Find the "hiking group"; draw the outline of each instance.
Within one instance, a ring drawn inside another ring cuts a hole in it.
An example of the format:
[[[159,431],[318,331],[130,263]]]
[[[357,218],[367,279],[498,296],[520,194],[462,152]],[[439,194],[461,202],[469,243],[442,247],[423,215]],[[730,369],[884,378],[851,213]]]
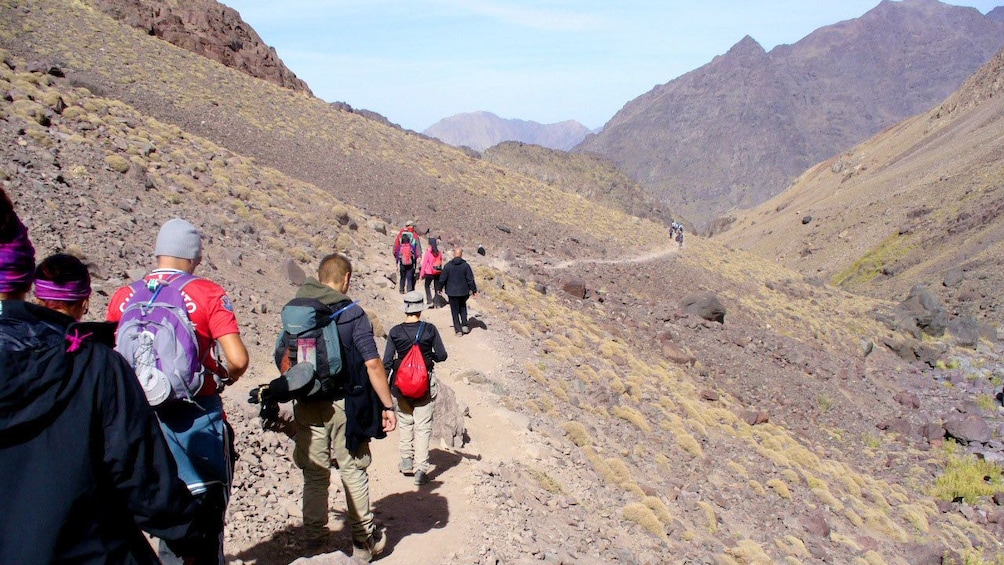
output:
[[[193,274],[202,262],[202,236],[195,225],[178,217],[162,224],[153,247],[156,269],[112,294],[104,322],[81,322],[90,307],[91,287],[88,267],[73,255],[54,254],[35,266],[35,250],[8,196],[0,189],[0,440],[0,496],[5,508],[0,530],[0,563],[179,563],[199,565],[224,563],[223,531],[237,453],[220,394],[248,370],[249,358],[228,293],[218,284]],[[426,281],[426,293],[414,290],[414,268],[422,247],[412,221],[394,241],[406,319],[389,331],[383,358],[379,354],[371,321],[362,307],[347,296],[352,278],[352,261],[338,252],[325,256],[280,313],[282,324],[273,354],[281,376],[252,390],[248,402],[257,403],[265,421],[279,417],[278,403],[293,401],[294,462],[304,475],[302,509],[306,555],[318,554],[328,543],[328,496],[332,465],[337,468],[344,490],[354,558],[368,562],[386,550],[386,532],[374,519],[369,492],[370,440],[383,438],[400,426],[398,469],[422,486],[430,480],[429,446],[438,384],[433,367],[448,358],[438,329],[420,317],[446,289],[458,336],[469,332],[465,299],[476,292],[473,275],[459,247],[445,266],[436,240],[431,238],[419,272]],[[142,532],[158,539],[156,552]]]
[[[683,224],[676,221],[672,221],[669,232],[670,239],[671,241],[675,240],[678,244],[678,248],[683,248],[684,228]]]

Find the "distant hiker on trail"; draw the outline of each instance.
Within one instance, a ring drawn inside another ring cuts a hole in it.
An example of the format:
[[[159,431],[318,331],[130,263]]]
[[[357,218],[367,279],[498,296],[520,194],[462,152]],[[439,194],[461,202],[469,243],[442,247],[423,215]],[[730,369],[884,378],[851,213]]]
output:
[[[448,355],[436,326],[421,320],[421,312],[427,308],[420,291],[414,291],[405,295],[403,309],[406,315],[405,322],[395,326],[389,331],[383,360],[384,368],[391,372],[391,390],[396,400],[397,414],[400,429],[399,450],[401,456],[400,471],[406,475],[413,474],[416,486],[426,484],[429,479],[429,449],[438,384],[434,372],[435,363],[445,361]],[[407,360],[410,351],[417,343],[425,379],[416,393],[396,380],[399,373],[404,374],[405,368],[402,362]]]
[[[241,338],[232,303],[225,290],[216,283],[192,275],[202,261],[202,236],[194,225],[179,217],[166,222],[159,231],[154,250],[158,266],[142,279],[117,290],[110,300],[107,315],[109,321],[120,322],[115,346],[137,370],[149,401],[154,405],[183,479],[191,492],[207,506],[214,506],[221,517],[220,526],[208,542],[184,558],[194,558],[196,564],[224,563],[222,518],[227,508],[234,467],[233,431],[226,419],[220,395],[224,386],[238,380],[248,368],[248,352]],[[150,363],[165,363],[164,340],[147,338],[155,330],[161,338],[172,333],[184,361],[194,357],[196,386],[175,382],[156,369],[150,370]],[[142,325],[140,318],[151,312],[163,314],[169,296],[182,303],[172,305],[172,315],[181,308],[193,330],[195,344],[191,345],[190,331],[179,325],[166,331]],[[160,556],[167,563],[181,562],[162,545]],[[212,356],[217,344],[222,351],[226,364]]]
[[[444,266],[441,278],[441,282],[449,300],[454,328],[457,336],[461,336],[470,332],[467,313],[467,301],[469,297],[477,295],[477,288],[472,268],[463,258],[463,250],[458,245],[453,252],[454,258]]]
[[[381,439],[396,428],[397,420],[388,381],[374,338],[372,325],[364,310],[345,295],[350,285],[352,266],[348,258],[340,254],[331,254],[321,260],[316,278],[309,277],[296,293],[297,298],[316,300],[339,313],[335,320],[342,358],[341,385],[319,396],[295,401],[294,418],[296,429],[294,461],[303,471],[304,482],[302,511],[308,551],[319,554],[328,541],[328,492],[333,457],[341,479],[346,498],[347,520],[353,543],[353,557],[367,562],[384,551],[387,539],[384,529],[376,527],[370,501],[368,469],[371,462],[370,438]]]
[[[678,244],[678,248],[683,248],[684,232],[683,225],[679,225],[676,231],[675,239]]]
[[[399,290],[401,294],[414,290],[416,275],[416,265],[422,257],[422,249],[419,236],[415,226],[416,221],[408,220],[405,226],[396,236],[393,248],[393,252],[399,272]]]
[[[444,257],[438,246],[437,238],[428,238],[429,247],[423,257],[421,265],[420,275],[424,282],[426,302],[429,306],[436,307],[434,299],[441,294],[443,288],[441,277],[444,264]],[[433,289],[435,294],[431,293]]]
[[[214,526],[210,523],[191,524],[198,514],[196,503],[180,478],[157,420],[131,368],[112,348],[94,341],[84,332],[73,332],[75,314],[84,310],[91,291],[86,268],[61,270],[62,261],[46,259],[40,267],[44,282],[36,290],[36,299],[51,305],[71,305],[69,315],[25,301],[35,274],[34,249],[6,194],[0,189],[0,396],[0,498],[3,508],[0,523],[0,563],[26,565],[58,563],[99,564],[121,563],[154,564],[159,562],[141,530],[181,548],[198,540],[200,533]]]

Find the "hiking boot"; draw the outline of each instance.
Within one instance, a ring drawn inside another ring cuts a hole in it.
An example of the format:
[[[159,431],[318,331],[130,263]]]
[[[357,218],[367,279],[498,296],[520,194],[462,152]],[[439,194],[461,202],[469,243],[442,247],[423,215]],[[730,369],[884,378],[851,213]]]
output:
[[[323,553],[327,542],[327,536],[322,536],[320,537],[312,537],[304,541],[304,548],[306,555],[311,556]]]
[[[426,471],[421,470],[417,470],[414,475],[415,484],[419,486],[426,484],[430,481]]]
[[[461,331],[457,331],[456,334],[457,337],[460,337],[464,335]]]
[[[361,542],[353,541],[353,548],[352,557],[368,563],[375,557],[380,555],[385,549],[387,540],[385,532],[383,528],[378,528],[369,536],[365,542]]]
[[[463,326],[462,327],[462,333],[465,334],[469,334],[470,332],[471,331],[469,326],[465,325]]]
[[[402,459],[399,465],[399,470],[402,474],[407,475],[412,475],[414,470],[413,467],[413,461],[410,457],[408,458],[402,458]]]

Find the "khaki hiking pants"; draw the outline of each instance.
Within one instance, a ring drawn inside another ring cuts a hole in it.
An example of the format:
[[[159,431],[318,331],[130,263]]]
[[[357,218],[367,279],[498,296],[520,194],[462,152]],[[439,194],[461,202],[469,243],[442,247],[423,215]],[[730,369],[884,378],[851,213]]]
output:
[[[413,470],[428,473],[430,469],[429,458],[429,451],[431,438],[436,395],[438,390],[438,385],[435,376],[430,373],[430,393],[423,399],[413,399],[402,396],[396,397],[399,435],[399,452],[402,459],[413,459]]]
[[[294,463],[303,470],[304,482],[302,507],[304,527],[308,538],[320,538],[328,535],[328,493],[332,455],[337,465],[346,496],[347,515],[352,534],[352,540],[363,544],[374,530],[373,515],[370,505],[368,477],[367,469],[371,462],[369,443],[363,443],[357,453],[350,453],[345,446],[346,417],[344,400],[337,401],[299,402],[294,403],[294,420],[296,427]]]

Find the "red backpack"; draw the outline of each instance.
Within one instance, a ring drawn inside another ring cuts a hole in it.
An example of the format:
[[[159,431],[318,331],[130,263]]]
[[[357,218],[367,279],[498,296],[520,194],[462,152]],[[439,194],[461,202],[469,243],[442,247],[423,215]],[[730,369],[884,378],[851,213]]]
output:
[[[404,232],[400,240],[399,254],[398,258],[402,265],[412,265],[414,262],[415,249],[413,237],[410,233]]]
[[[420,325],[414,342],[408,352],[401,361],[394,374],[395,384],[403,396],[413,399],[423,398],[429,391],[429,376],[425,359],[418,344],[424,325],[424,320]]]

